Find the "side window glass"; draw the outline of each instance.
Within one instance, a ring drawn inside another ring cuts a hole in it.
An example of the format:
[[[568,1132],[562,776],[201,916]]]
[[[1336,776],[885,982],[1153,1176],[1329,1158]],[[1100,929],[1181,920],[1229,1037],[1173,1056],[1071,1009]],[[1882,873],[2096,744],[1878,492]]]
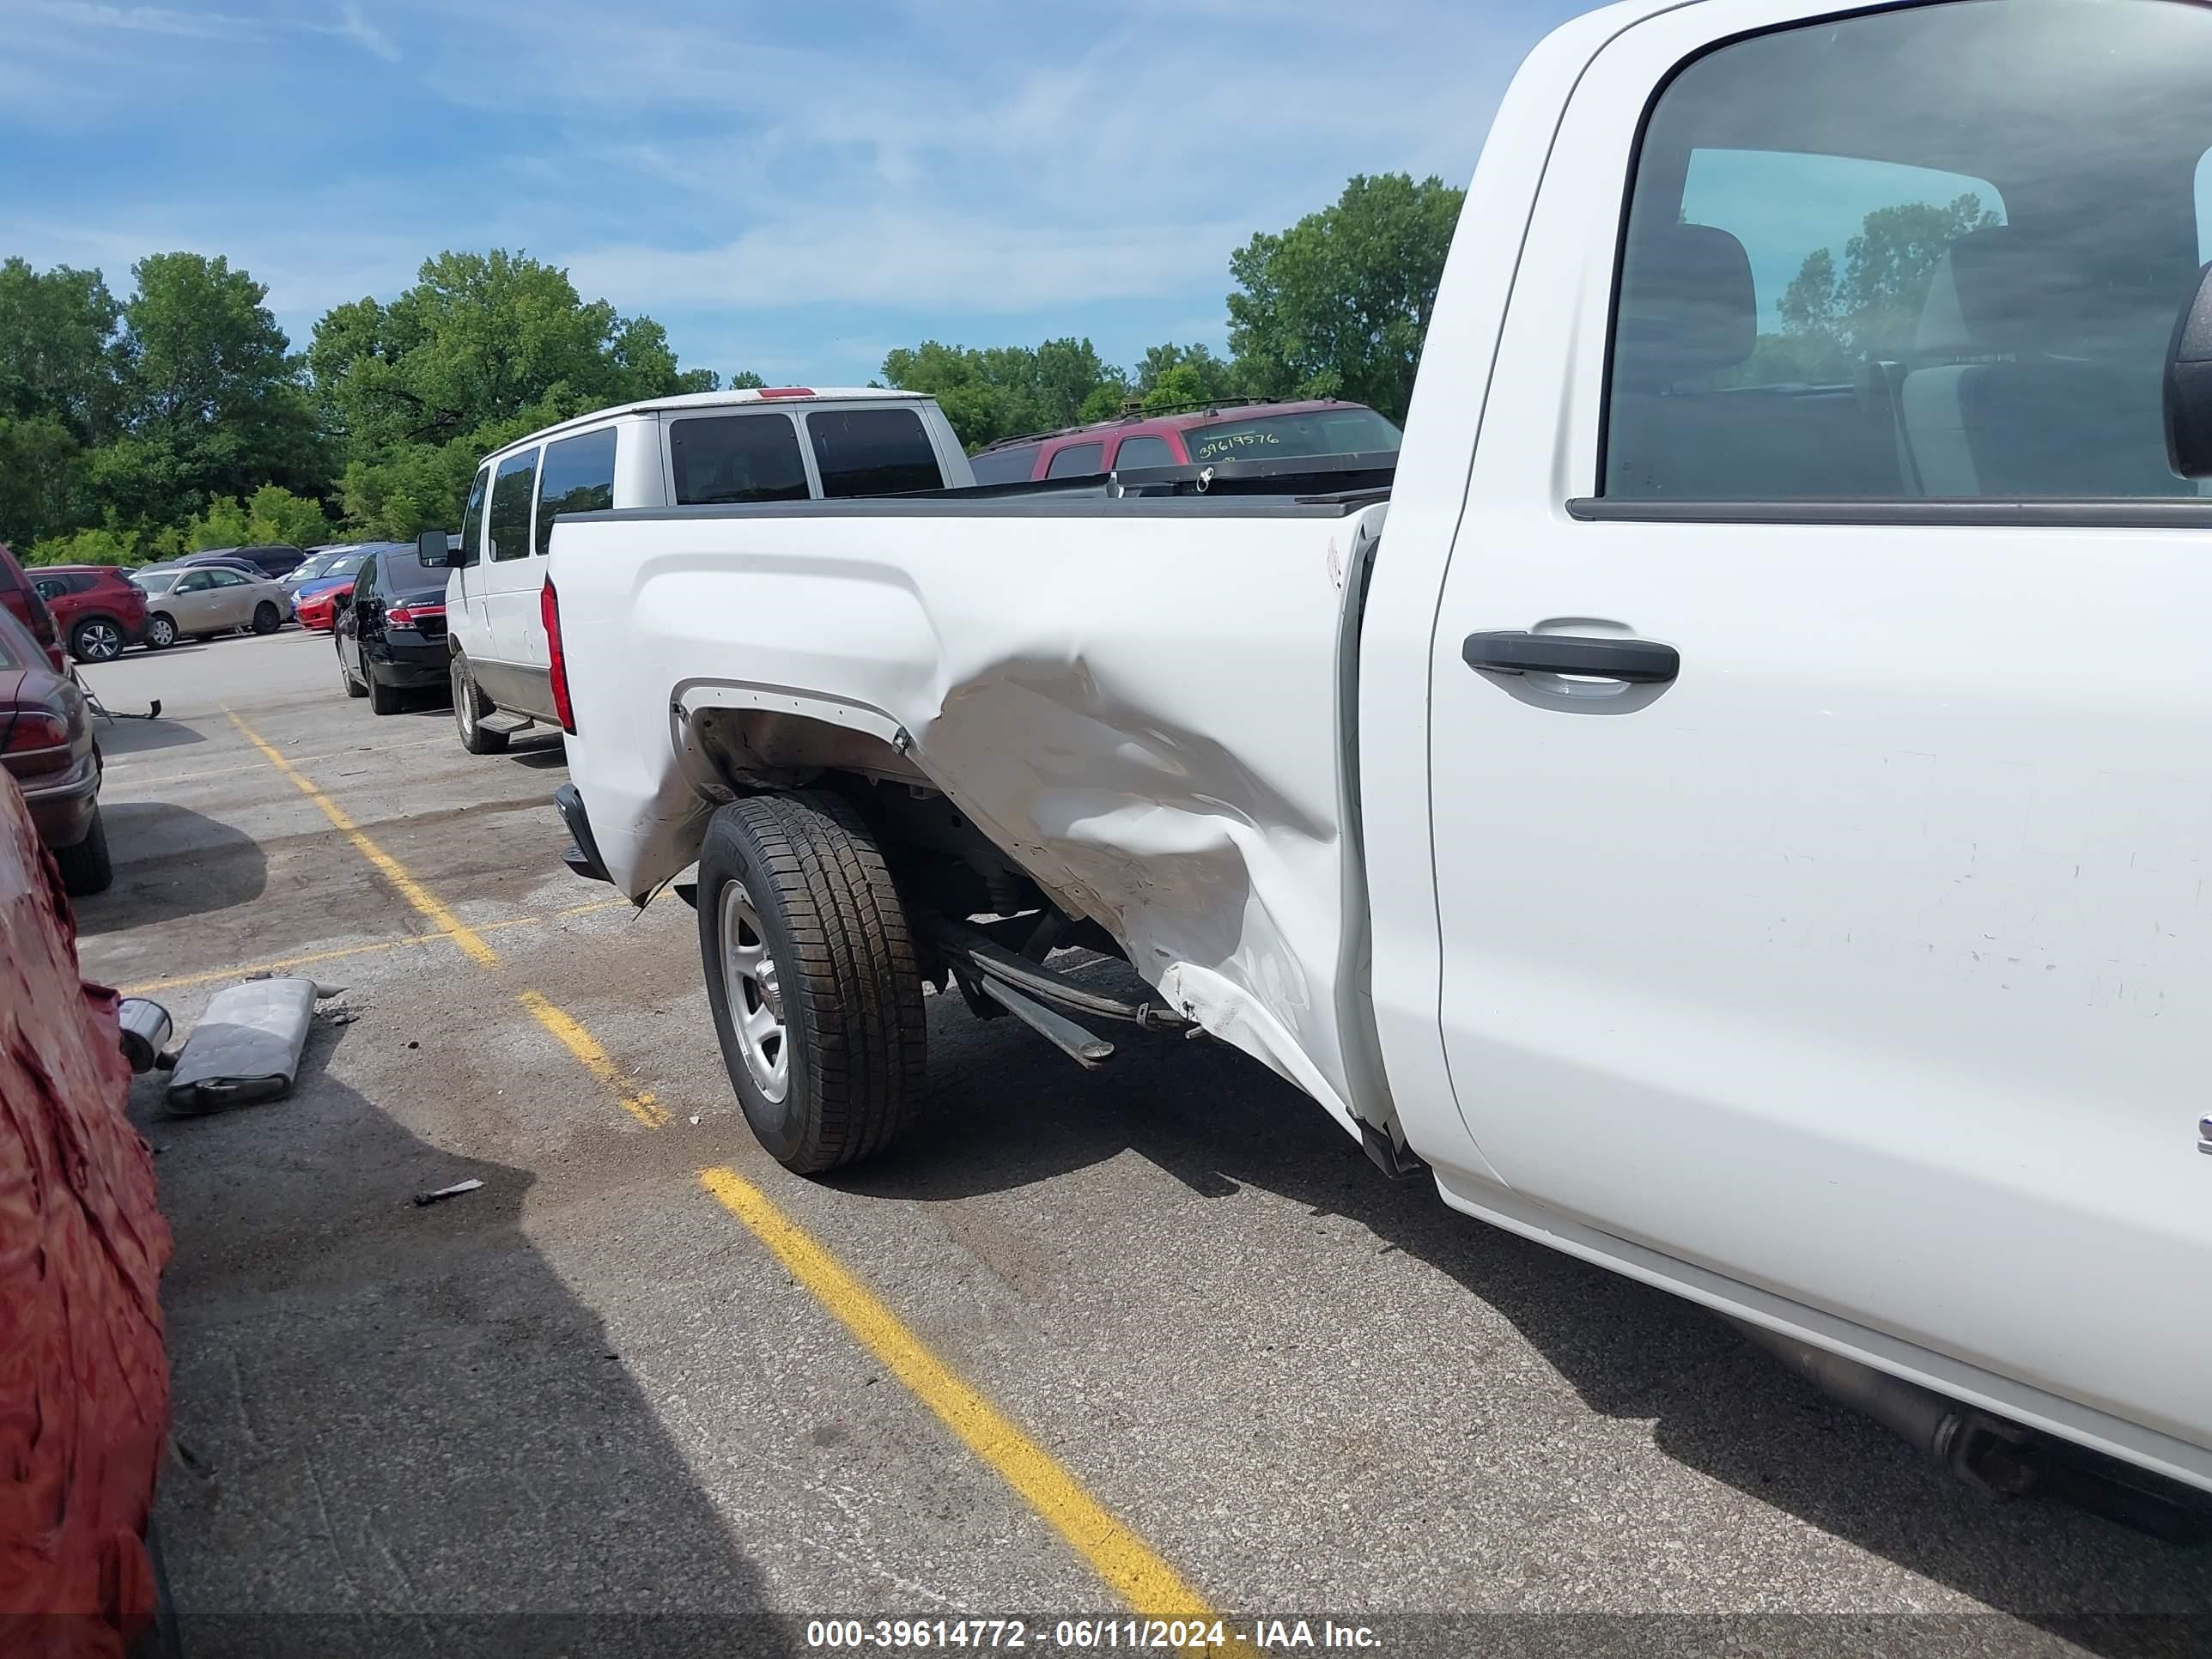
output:
[[[1046,477],[1051,478],[1096,475],[1102,470],[1103,442],[1073,445],[1055,453],[1048,464]]]
[[[212,584],[210,574],[204,570],[189,572],[176,583],[175,592],[185,592],[201,591],[211,587]]]
[[[485,515],[486,501],[491,477],[491,469],[488,465],[479,470],[472,482],[467,499],[460,532],[463,567],[479,563],[482,555],[480,538]]]
[[[931,442],[917,412],[908,408],[812,410],[805,416],[825,498],[834,499],[940,489],[944,483]]]
[[[985,452],[970,458],[972,473],[978,485],[1028,481],[1030,477],[1036,464],[1037,446],[1031,444]]]
[[[1740,40],[1682,68],[1650,110],[1637,163],[1618,282],[1605,431],[1603,494],[1614,498],[1720,501],[2144,496],[2196,493],[2166,467],[2160,391],[2166,345],[2202,257],[2212,106],[2193,91],[2212,42],[2212,13],[2162,0],[1969,0],[1862,15]]]
[[[1139,435],[1123,439],[1116,452],[1114,465],[1117,471],[1174,465],[1177,464],[1171,448],[1165,439],[1150,435]]]
[[[67,583],[59,579],[43,579],[33,583],[35,590],[42,599],[51,602],[57,599],[70,591]]]
[[[557,514],[612,509],[617,429],[611,427],[548,444],[540,473],[536,523],[536,550],[542,556],[549,551],[554,517]]]
[[[499,465],[493,483],[487,519],[488,557],[495,562],[526,558],[531,550],[531,521],[539,451],[532,450],[507,459]]]
[[[732,504],[807,499],[811,494],[795,427],[788,416],[778,411],[751,414],[682,418],[672,422],[668,429],[675,498],[678,504]]]
[[[362,562],[356,573],[353,586],[352,598],[356,603],[374,597],[376,588],[377,559],[373,556]]]

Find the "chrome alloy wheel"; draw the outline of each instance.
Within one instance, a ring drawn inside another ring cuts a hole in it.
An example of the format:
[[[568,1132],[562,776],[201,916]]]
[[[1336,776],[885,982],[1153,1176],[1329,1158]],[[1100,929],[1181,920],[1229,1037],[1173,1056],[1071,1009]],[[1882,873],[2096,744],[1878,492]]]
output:
[[[725,994],[742,1056],[751,1079],[768,1103],[781,1103],[789,1083],[788,1042],[777,968],[768,946],[758,911],[742,883],[733,878],[724,886],[720,905],[720,939]]]

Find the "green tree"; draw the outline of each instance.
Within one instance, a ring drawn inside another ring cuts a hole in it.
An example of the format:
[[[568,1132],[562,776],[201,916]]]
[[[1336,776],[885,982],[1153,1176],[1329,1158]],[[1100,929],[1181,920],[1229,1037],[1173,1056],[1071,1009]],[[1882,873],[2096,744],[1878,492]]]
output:
[[[26,546],[98,517],[91,495],[87,449],[114,434],[118,413],[121,310],[99,272],[59,267],[40,273],[18,257],[0,262],[0,540]]]
[[[329,541],[332,528],[320,502],[272,484],[264,486],[247,499],[226,498],[216,501],[185,528],[183,540],[189,550],[271,544],[288,544],[304,548]]]
[[[20,421],[54,420],[82,447],[112,435],[117,417],[123,356],[118,334],[123,312],[99,272],[58,266],[42,274],[17,257],[0,262],[0,416]]]
[[[175,523],[221,496],[244,495],[270,482],[310,493],[327,487],[331,459],[301,381],[300,363],[265,304],[266,288],[223,258],[180,252],[150,256],[133,267],[137,289],[124,307],[121,435],[94,454],[90,470],[96,498],[128,522]]]
[[[427,525],[457,525],[465,489],[482,453],[538,426],[612,404],[718,386],[713,370],[681,370],[661,325],[647,317],[623,318],[607,301],[584,301],[563,269],[497,248],[487,253],[447,252],[422,264],[416,283],[386,305],[368,298],[336,307],[319,322],[307,356],[316,398],[331,429],[342,434],[350,453],[341,489],[349,521],[371,533],[404,537]]]
[[[727,388],[732,390],[753,389],[757,390],[765,388],[768,384],[760,375],[750,369],[732,374],[726,381]]]
[[[1923,308],[1935,272],[1947,250],[1963,235],[2002,223],[2000,214],[1983,208],[1979,196],[1969,191],[1942,205],[1921,203],[1899,204],[1868,213],[1859,233],[1847,241],[1840,266],[1827,246],[1812,252],[1775,305],[1781,329],[1761,335],[1753,358],[1733,378],[1741,384],[1769,384],[1794,380],[1827,384],[1849,378],[1854,365],[1869,356],[1894,355],[1907,349]]]
[[[1090,340],[1069,337],[1045,341],[1037,347],[965,348],[927,340],[917,347],[896,349],[885,356],[882,376],[890,386],[935,396],[962,441],[971,450],[1004,437],[1063,427],[1116,413],[1131,390],[1121,369],[1103,362]]]
[[[1236,364],[1214,356],[1206,345],[1181,346],[1168,343],[1147,349],[1133,374],[1133,390],[1147,407],[1158,407],[1170,403],[1223,399],[1239,395],[1240,389]],[[1162,387],[1172,375],[1172,398]]]
[[[1231,256],[1231,270],[1240,290],[1228,296],[1231,343],[1245,390],[1266,397],[1340,397],[1368,404],[1394,420],[1403,420],[1447,252],[1464,195],[1433,176],[1417,185],[1408,175],[1394,174],[1352,177],[1338,202],[1277,234],[1260,234]]]
[[[128,528],[112,522],[44,539],[33,547],[25,562],[31,564],[88,564],[133,565],[179,556],[188,550],[183,530],[176,528]]]

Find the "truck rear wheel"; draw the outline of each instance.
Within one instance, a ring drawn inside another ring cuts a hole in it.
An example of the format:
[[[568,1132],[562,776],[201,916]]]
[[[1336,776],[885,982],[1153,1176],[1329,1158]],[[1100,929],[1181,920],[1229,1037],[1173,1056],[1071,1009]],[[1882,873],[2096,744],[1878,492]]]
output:
[[[700,855],[697,910],[708,994],[727,1072],[750,1126],[766,1151],[794,1173],[817,1174],[872,1155],[888,1146],[923,1098],[927,1033],[916,957],[902,905],[881,854],[857,812],[837,796],[813,793],[750,797],[722,806],[711,820]]]

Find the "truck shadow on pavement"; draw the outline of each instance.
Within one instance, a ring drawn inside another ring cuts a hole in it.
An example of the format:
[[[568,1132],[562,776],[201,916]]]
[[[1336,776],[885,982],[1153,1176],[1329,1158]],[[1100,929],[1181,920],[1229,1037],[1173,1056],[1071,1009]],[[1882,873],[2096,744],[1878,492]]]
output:
[[[186,808],[164,802],[113,801],[100,807],[116,874],[108,891],[74,900],[81,933],[89,936],[210,914],[259,899],[267,884],[267,856],[263,846],[246,832]]]
[[[164,1473],[156,1509],[186,1652],[194,1659],[237,1656],[785,1653],[797,1645],[767,1614],[765,1592],[590,1310],[520,1231],[530,1173],[439,1150],[322,1071],[338,1032],[319,1025],[291,1097],[198,1119],[161,1115],[159,1073],[136,1083],[132,1115],[151,1143],[177,1249],[164,1285],[179,1455]],[[424,1207],[410,1198],[472,1178],[482,1188]]]
[[[1513,1325],[1595,1413],[1651,1423],[1656,1446],[1677,1462],[1832,1534],[2108,1659],[2202,1652],[2212,1599],[2212,1549],[2172,1545],[2048,1502],[2001,1500],[1954,1484],[1882,1429],[1798,1381],[1717,1316],[1678,1298],[1449,1211],[1428,1182],[1389,1182],[1316,1103],[1225,1045],[1109,1029],[1121,1053],[1099,1072],[1082,1073],[1006,1020],[975,1026],[952,999],[932,1000],[933,1109],[887,1156],[833,1183],[857,1193],[943,1202],[1025,1188],[1133,1150],[1203,1197],[1252,1187],[1366,1227],[1377,1240],[1443,1273]],[[1873,1620],[1837,1617],[1839,1651],[1874,1651]],[[1480,1392],[1476,1376],[1443,1385],[1463,1399]],[[1364,1423],[1370,1407],[1346,1398]]]
[[[205,743],[208,739],[198,728],[178,719],[160,717],[150,720],[130,717],[145,714],[144,705],[133,706],[126,702],[107,703],[102,702],[116,718],[94,718],[94,734],[104,759],[112,761],[123,757]],[[85,681],[97,695],[100,688],[95,679]]]

